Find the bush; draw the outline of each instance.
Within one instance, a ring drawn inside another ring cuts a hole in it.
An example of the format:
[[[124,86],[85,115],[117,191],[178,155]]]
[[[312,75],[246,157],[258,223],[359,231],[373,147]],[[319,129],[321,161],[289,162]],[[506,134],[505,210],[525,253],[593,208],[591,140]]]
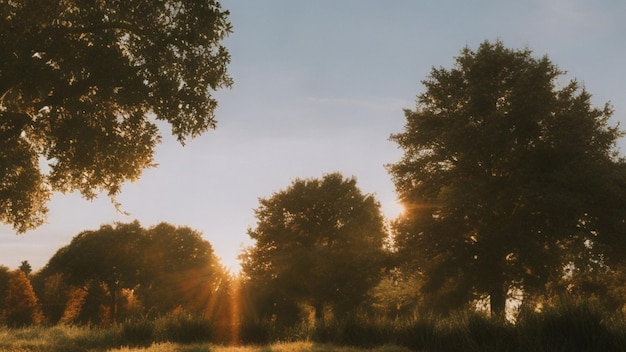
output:
[[[413,350],[424,350],[428,348],[433,348],[436,350],[440,345],[440,341],[438,333],[436,329],[436,323],[434,319],[428,319],[425,318],[417,320],[411,320],[395,321],[395,343]]]
[[[518,319],[517,328],[520,339],[520,349],[539,351],[569,351],[573,350],[584,351],[602,350],[606,351],[619,349],[618,341],[623,333],[607,323],[615,320],[610,314],[591,302],[581,300],[577,301],[568,301],[546,309],[542,312],[523,312]]]
[[[141,319],[139,320],[128,320],[121,325],[120,332],[120,342],[122,345],[139,346],[148,346],[154,341],[156,336],[155,329],[155,322],[147,319]]]
[[[210,341],[213,335],[213,325],[211,321],[203,317],[185,313],[171,316],[165,318],[164,325],[164,340],[172,342],[185,343],[201,342]]]
[[[274,322],[264,319],[245,320],[240,326],[240,339],[243,344],[263,345],[268,344],[277,340],[277,330]]]
[[[383,319],[378,319],[366,317],[350,318],[339,321],[333,320],[320,322],[316,324],[311,337],[311,340],[322,343],[331,343],[358,347],[371,348],[384,345],[393,342],[395,334],[394,322]]]

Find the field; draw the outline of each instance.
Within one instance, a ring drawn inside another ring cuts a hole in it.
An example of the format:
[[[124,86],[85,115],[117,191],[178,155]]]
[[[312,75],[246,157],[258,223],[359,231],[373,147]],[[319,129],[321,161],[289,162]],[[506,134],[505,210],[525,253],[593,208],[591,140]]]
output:
[[[152,343],[148,346],[113,346],[118,344],[115,329],[93,329],[81,327],[59,326],[55,327],[31,327],[19,329],[0,328],[0,352],[76,352],[83,351],[97,352],[101,351],[112,352],[198,352],[202,351],[221,352],[283,352],[292,351],[315,352],[333,351],[342,352],[406,352],[411,350],[400,346],[386,345],[368,349],[344,346],[336,346],[329,344],[314,343],[309,341],[295,342],[279,342],[261,346],[252,345],[246,346],[227,346],[208,343],[186,343],[160,342]]]
[[[443,319],[392,320],[368,318],[340,322],[332,321],[286,328],[280,328],[261,322],[240,327],[235,335],[223,335],[223,331],[203,319],[170,317],[159,320],[129,321],[107,327],[63,326],[34,326],[12,329],[0,326],[0,351],[13,352],[101,352],[163,352],[167,351],[194,352],[204,351],[221,352],[273,352],[294,351],[315,352],[330,351],[351,352],[464,351],[611,351],[626,350],[626,320],[621,312],[608,313],[595,309],[592,305],[580,304],[542,312],[522,313],[515,324],[475,313],[462,313]],[[237,336],[237,341],[229,341],[233,336]]]

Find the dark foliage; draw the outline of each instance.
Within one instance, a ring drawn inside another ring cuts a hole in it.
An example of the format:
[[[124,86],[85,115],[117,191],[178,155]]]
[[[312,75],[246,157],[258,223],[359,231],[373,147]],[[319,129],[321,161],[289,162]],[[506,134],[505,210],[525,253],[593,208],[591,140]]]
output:
[[[180,143],[216,126],[214,114],[217,104],[212,92],[232,83],[225,69],[231,58],[220,42],[231,30],[227,12],[214,0],[117,1],[55,0],[0,1],[0,47],[0,169],[4,170],[0,177],[0,221],[12,225],[20,233],[43,224],[46,214],[46,203],[53,191],[68,192],[78,191],[88,198],[94,198],[100,191],[115,197],[124,182],[137,179],[145,168],[153,166],[153,152],[160,139],[155,119],[168,122]],[[47,160],[48,167],[40,169],[40,159]]]
[[[591,105],[591,96],[576,80],[559,86],[563,72],[546,57],[534,58],[530,50],[513,50],[505,48],[501,42],[484,42],[476,51],[464,48],[452,68],[434,68],[424,82],[425,92],[419,95],[417,108],[405,111],[407,122],[404,131],[390,137],[405,151],[402,160],[388,167],[406,211],[394,224],[395,240],[401,260],[423,274],[421,289],[426,308],[441,313],[459,308],[478,298],[489,297],[492,313],[503,316],[509,288],[523,289],[527,295],[542,294],[550,281],[562,277],[564,266],[572,264],[582,271],[600,258],[603,264],[623,258],[626,204],[626,164],[617,155],[615,144],[623,132],[608,123],[613,111],[609,105],[598,108]]]
[[[354,178],[348,179],[337,173],[325,175],[322,179],[297,180],[288,188],[260,201],[260,206],[256,210],[257,226],[248,233],[256,244],[245,251],[241,257],[246,292],[251,301],[257,317],[278,319],[279,323],[290,325],[302,319],[308,312],[301,307],[305,305],[312,309],[317,320],[322,319],[327,311],[338,317],[347,316],[365,301],[367,292],[380,281],[381,270],[385,262],[384,244],[386,233],[380,206],[373,196],[361,193]]]

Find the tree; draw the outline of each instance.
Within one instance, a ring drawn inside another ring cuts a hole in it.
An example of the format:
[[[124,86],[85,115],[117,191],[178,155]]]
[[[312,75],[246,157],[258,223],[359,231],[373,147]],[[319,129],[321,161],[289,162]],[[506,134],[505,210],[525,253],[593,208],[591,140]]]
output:
[[[21,264],[18,269],[24,272],[27,277],[29,276],[32,271],[32,267],[28,261],[26,260],[25,260],[21,262]]]
[[[7,286],[7,290],[2,315],[10,327],[20,327],[33,324],[39,324],[42,320],[42,316],[38,300],[28,279],[23,271],[19,270],[11,271]]]
[[[248,289],[260,301],[265,303],[266,310],[263,315],[277,314],[280,319],[289,320],[298,304],[307,304],[313,307],[317,318],[322,318],[326,306],[330,307],[336,316],[346,314],[362,302],[368,290],[379,282],[384,252],[383,246],[386,234],[379,204],[372,195],[362,194],[354,178],[346,179],[339,173],[327,174],[321,179],[297,180],[288,188],[260,201],[260,206],[256,209],[257,227],[248,231],[249,236],[256,241],[255,245],[244,252],[242,267]]]
[[[150,313],[159,314],[167,313],[178,306],[194,312],[208,313],[214,294],[226,285],[227,276],[214,253],[211,245],[201,237],[199,233],[187,227],[177,227],[164,223],[145,230],[137,221],[126,224],[105,225],[94,231],[84,231],[73,238],[70,244],[58,250],[37,276],[37,280],[44,291],[41,296],[53,304],[64,299],[68,301],[74,296],[73,306],[78,302],[84,302],[78,317],[80,321],[117,321],[124,314],[124,292],[132,292]],[[55,319],[74,316],[75,306],[69,312],[67,304],[65,308],[45,307],[46,311],[52,312]],[[88,294],[82,297],[75,292],[74,288],[81,288]]]
[[[0,145],[0,221],[12,225],[19,233],[34,228],[44,221],[47,210],[45,204],[53,191],[68,192],[78,191],[89,200],[104,191],[114,198],[124,181],[137,179],[144,168],[153,166],[153,151],[160,138],[155,119],[168,122],[180,143],[216,126],[214,113],[217,103],[210,92],[233,84],[225,69],[230,60],[229,53],[219,42],[232,30],[225,12],[215,0],[167,0],[159,1],[135,0],[111,2],[40,0],[4,1],[0,4],[0,16],[3,24],[0,39]],[[40,160],[46,159],[47,166],[40,169]]]
[[[118,313],[118,301],[124,288],[134,288],[138,285],[140,272],[142,268],[142,243],[143,229],[137,221],[129,224],[104,225],[95,231],[84,231],[74,237],[69,245],[58,250],[43,270],[42,278],[46,278],[55,274],[63,274],[63,278],[71,286],[84,288],[89,294],[95,295],[97,299],[86,298],[96,306],[91,310],[97,312],[101,304],[108,308],[113,319],[116,320]]]
[[[489,296],[492,313],[500,315],[504,312],[507,294],[512,287],[521,288],[527,293],[542,289],[549,280],[562,275],[567,253],[590,242],[597,246],[622,243],[625,181],[624,163],[617,155],[614,145],[623,132],[607,123],[613,112],[608,103],[602,108],[591,106],[589,93],[575,80],[558,87],[563,73],[546,57],[534,58],[530,50],[513,50],[505,48],[501,42],[483,42],[476,51],[465,48],[457,58],[453,69],[433,68],[429,77],[423,81],[426,91],[418,96],[416,110],[405,110],[407,121],[404,131],[390,137],[405,151],[402,160],[389,166],[397,192],[407,211],[394,223],[395,241],[405,259],[413,261],[426,276],[422,292],[438,298],[443,310],[460,306],[475,298]]]
[[[146,306],[156,313],[167,313],[178,307],[182,307],[188,311],[204,314],[208,317],[214,317],[220,305],[225,303],[215,301],[223,289],[228,286],[229,277],[214,252],[212,245],[201,237],[200,233],[188,227],[176,227],[166,223],[161,223],[151,228],[146,231],[142,249],[143,255],[142,273],[139,286],[136,291]]]
[[[7,292],[8,286],[8,282],[11,275],[10,273],[10,269],[4,265],[0,265],[0,312],[4,309],[5,305],[5,300]]]

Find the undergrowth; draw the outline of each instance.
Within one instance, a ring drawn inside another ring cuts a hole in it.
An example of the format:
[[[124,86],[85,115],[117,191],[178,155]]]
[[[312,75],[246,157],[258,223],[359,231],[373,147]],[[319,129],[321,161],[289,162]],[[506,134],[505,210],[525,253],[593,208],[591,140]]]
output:
[[[130,320],[108,327],[64,326],[37,326],[14,329],[0,326],[0,351],[43,351],[62,352],[111,351],[225,351],[229,352],[274,351],[364,351],[476,351],[611,351],[626,350],[626,320],[620,312],[608,313],[591,304],[580,302],[553,308],[548,308],[540,312],[522,311],[514,324],[473,312],[461,312],[445,318],[391,319],[364,317],[341,320],[326,320],[315,323],[304,323],[288,327],[261,320],[247,322],[239,327],[236,341],[225,338],[219,326],[204,318],[184,314],[153,319],[140,319]]]

